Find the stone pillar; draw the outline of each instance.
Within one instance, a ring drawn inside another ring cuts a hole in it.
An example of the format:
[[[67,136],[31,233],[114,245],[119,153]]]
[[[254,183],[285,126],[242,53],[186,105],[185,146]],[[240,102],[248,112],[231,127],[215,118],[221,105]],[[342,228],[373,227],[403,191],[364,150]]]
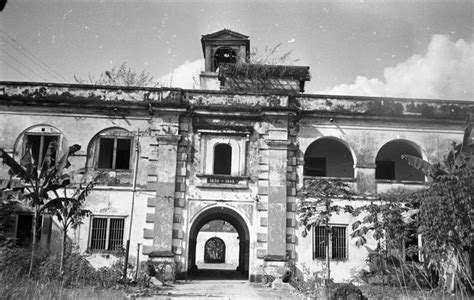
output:
[[[155,137],[157,142],[156,149],[158,158],[154,185],[156,189],[156,196],[154,221],[152,250],[149,254],[150,261],[154,266],[162,280],[175,280],[176,266],[172,249],[173,233],[173,226],[175,201],[175,184],[177,160],[177,148],[180,137],[179,135],[159,135]]]
[[[287,202],[287,159],[288,143],[287,139],[283,140],[266,140],[269,147],[269,169],[268,182],[269,186],[268,191],[268,232],[267,259],[278,261],[284,261],[286,257],[286,252]]]
[[[356,189],[357,193],[362,194],[377,194],[377,187],[375,177],[375,171],[376,165],[373,163],[358,163],[355,168],[356,184]]]

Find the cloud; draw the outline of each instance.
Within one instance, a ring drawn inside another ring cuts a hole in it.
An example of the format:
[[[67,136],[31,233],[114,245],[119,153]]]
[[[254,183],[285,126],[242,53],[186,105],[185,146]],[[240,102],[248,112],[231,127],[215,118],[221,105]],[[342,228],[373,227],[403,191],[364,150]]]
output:
[[[192,62],[187,61],[175,69],[171,72],[157,79],[160,86],[170,87],[174,87],[188,89],[199,89],[199,76],[200,72],[204,69],[204,59],[200,59]]]
[[[353,84],[342,84],[326,90],[317,92],[322,94],[376,96],[422,98],[465,100],[474,100],[474,42],[468,43],[461,39],[455,42],[450,41],[447,35],[433,35],[427,51],[423,56],[415,55],[393,67],[385,68],[382,80],[377,78],[369,78],[362,76],[358,76]]]

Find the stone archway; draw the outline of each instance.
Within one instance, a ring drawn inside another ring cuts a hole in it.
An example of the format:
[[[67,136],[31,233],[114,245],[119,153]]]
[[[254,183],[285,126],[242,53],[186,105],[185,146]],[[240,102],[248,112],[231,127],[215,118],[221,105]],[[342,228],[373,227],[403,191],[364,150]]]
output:
[[[202,211],[195,219],[191,226],[189,233],[188,271],[188,273],[191,273],[197,269],[196,260],[196,246],[198,233],[205,224],[211,221],[218,220],[223,220],[231,224],[236,230],[239,236],[239,257],[237,270],[247,275],[249,271],[249,242],[250,238],[248,226],[242,216],[234,210],[228,207],[218,206],[220,207],[215,207]]]

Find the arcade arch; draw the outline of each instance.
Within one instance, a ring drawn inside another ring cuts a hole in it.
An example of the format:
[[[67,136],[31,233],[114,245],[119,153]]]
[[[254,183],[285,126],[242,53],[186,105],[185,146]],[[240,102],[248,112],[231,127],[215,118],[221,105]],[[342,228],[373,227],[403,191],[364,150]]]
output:
[[[393,140],[383,145],[378,152],[376,158],[376,179],[380,180],[411,181],[424,181],[425,177],[422,172],[408,165],[406,161],[402,160],[401,156],[405,154],[417,157],[422,158],[422,154],[417,145],[409,141],[403,140]]]
[[[310,144],[305,153],[304,158],[304,176],[336,177],[343,178],[354,178],[354,160],[350,150],[344,143],[334,138],[323,137]]]

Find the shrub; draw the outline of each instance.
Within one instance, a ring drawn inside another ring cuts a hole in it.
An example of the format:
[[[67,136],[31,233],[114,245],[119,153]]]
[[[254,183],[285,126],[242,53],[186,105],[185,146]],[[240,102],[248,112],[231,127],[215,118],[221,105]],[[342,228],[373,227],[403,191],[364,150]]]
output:
[[[82,287],[86,286],[93,287],[107,288],[116,286],[121,276],[122,263],[120,261],[109,268],[94,269],[90,264],[83,256],[76,253],[69,253],[66,258],[63,268],[63,274],[59,274],[59,269],[60,257],[56,256],[44,251],[37,251],[35,255],[32,275],[32,279],[42,283],[57,281],[64,287]],[[29,260],[24,258],[30,256],[30,249],[14,247],[0,247],[0,280],[15,283],[28,275],[29,265]]]

